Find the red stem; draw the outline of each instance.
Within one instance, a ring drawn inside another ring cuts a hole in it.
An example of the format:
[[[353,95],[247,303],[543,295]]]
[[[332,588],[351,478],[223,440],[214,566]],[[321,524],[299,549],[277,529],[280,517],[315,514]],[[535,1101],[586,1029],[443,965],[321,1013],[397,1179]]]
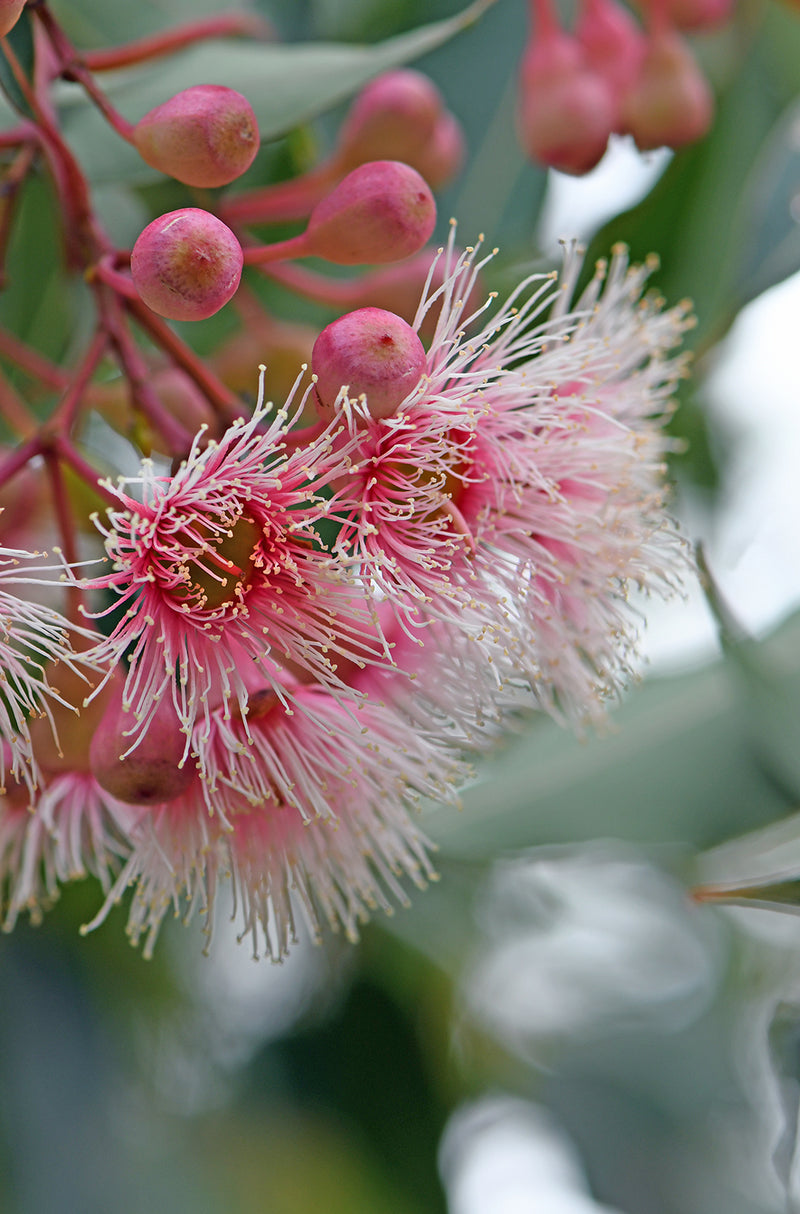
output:
[[[301,256],[311,255],[307,245],[307,234],[304,232],[294,237],[269,245],[245,247],[243,251],[245,265],[258,265],[266,262],[279,261]]]
[[[23,399],[1,371],[0,373],[0,414],[9,426],[23,439],[31,437],[38,429],[38,424],[29,411]]]
[[[360,301],[364,292],[364,276],[356,279],[339,279],[317,273],[293,264],[271,264],[259,267],[262,273],[290,290],[314,301],[335,306],[345,306]]]
[[[104,329],[97,329],[89,346],[74,376],[65,391],[53,414],[44,425],[43,430],[51,436],[68,433],[74,422],[76,413],[89,386],[92,377],[108,345],[108,335]]]
[[[552,0],[530,0],[530,8],[531,18],[537,40],[553,36],[561,31],[561,26],[555,4]]]
[[[309,215],[316,205],[335,184],[342,175],[335,160],[331,159],[310,172],[299,177],[226,198],[221,204],[220,215],[226,223],[243,225],[280,222],[304,218]]]
[[[16,336],[0,328],[0,354],[31,376],[39,380],[47,386],[58,391],[64,391],[69,381],[69,375],[47,359],[42,354],[21,342]]]
[[[63,555],[69,565],[74,566],[79,560],[74,513],[65,482],[62,468],[56,451],[51,449],[44,452],[45,463],[50,482],[54,511],[58,524]],[[67,617],[74,623],[79,624],[83,623],[80,609],[82,596],[82,590],[73,582],[66,582]]]
[[[93,274],[123,298],[126,306],[139,324],[173,361],[187,373],[208,399],[209,403],[226,426],[237,418],[245,415],[240,401],[214,373],[202,362],[195,353],[162,319],[143,303],[129,278],[112,267],[111,258],[105,257],[93,269]]]
[[[126,306],[138,323],[158,346],[162,348],[178,366],[184,370],[206,396],[212,407],[226,425],[245,414],[244,408],[236,395],[201,361],[193,350],[159,317],[148,308],[138,297],[125,299]]]
[[[65,34],[53,16],[44,0],[36,0],[31,6],[46,33],[57,59],[60,73],[66,79],[79,83],[115,131],[128,142],[133,142],[134,125],[118,112],[108,98],[97,85],[79,53]]]
[[[166,410],[150,383],[151,371],[129,331],[120,301],[107,288],[99,287],[98,310],[103,318],[109,336],[116,350],[120,365],[129,382],[134,401],[167,444],[172,455],[183,456],[188,452],[193,437],[186,428]]]
[[[37,433],[25,441],[0,464],[0,485],[3,485],[10,480],[27,465],[29,461],[42,452],[42,443],[41,436]]]
[[[19,126],[0,132],[0,149],[4,149],[17,147],[35,137],[35,129],[31,123],[21,123]]]
[[[109,504],[115,507],[119,508],[119,500],[111,491],[104,487],[102,478],[98,475],[97,470],[84,459],[65,436],[61,435],[57,437],[53,448],[61,461],[69,466],[76,475]]]
[[[4,54],[37,124],[39,136],[55,181],[56,190],[64,208],[62,223],[67,253],[67,260],[73,268],[84,268],[88,252],[94,244],[102,244],[93,219],[87,182],[74,156],[63,140],[60,133],[43,102],[32,88],[8,40],[3,38]],[[94,250],[93,261],[99,256],[99,250]]]
[[[205,39],[239,35],[259,40],[267,40],[274,37],[274,31],[269,22],[252,14],[242,13],[231,13],[177,27],[164,33],[142,38],[114,48],[84,52],[82,57],[85,65],[91,72],[100,72],[137,64],[178,50]]]

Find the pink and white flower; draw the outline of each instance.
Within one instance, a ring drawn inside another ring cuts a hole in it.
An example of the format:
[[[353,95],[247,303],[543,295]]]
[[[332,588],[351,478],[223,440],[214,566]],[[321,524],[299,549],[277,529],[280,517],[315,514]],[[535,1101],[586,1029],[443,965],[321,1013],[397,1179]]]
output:
[[[371,418],[367,402],[339,402],[360,448],[351,473],[349,526],[340,541],[360,556],[380,591],[412,625],[434,619],[468,630],[481,663],[497,645],[509,654],[518,676],[529,681],[540,704],[558,717],[579,721],[600,714],[603,702],[628,680],[638,621],[628,605],[630,589],[671,590],[688,559],[665,506],[665,458],[671,444],[664,431],[676,382],[684,373],[685,361],[672,353],[692,321],[684,305],[665,311],[659,298],[643,294],[652,265],[629,267],[626,250],[616,249],[609,267],[600,263],[587,289],[572,303],[582,257],[574,247],[567,252],[562,275],[533,275],[480,328],[481,309],[466,318],[461,314],[480,266],[472,249],[453,262],[443,285],[423,299],[414,324],[418,328],[433,303],[442,306],[422,378],[391,418]]]
[[[127,833],[136,821],[137,811],[108,797],[87,770],[66,771],[46,780],[38,792],[35,806],[30,804],[21,785],[0,798],[0,926],[7,931],[12,930],[21,912],[27,912],[34,923],[40,922],[43,913],[57,900],[61,884],[91,875],[98,879],[104,891],[108,891],[130,849]]]
[[[454,787],[465,775],[459,764],[385,706],[363,702],[353,710],[324,689],[297,686],[289,710],[270,688],[261,696],[251,694],[249,727],[217,710],[212,714],[207,773],[176,799],[143,812],[131,834],[133,850],[93,925],[97,925],[130,884],[134,886],[128,931],[135,943],[145,936],[145,953],[151,952],[165,914],[170,907],[185,920],[202,911],[210,938],[220,880],[231,877],[239,936],[250,938],[254,952],[280,959],[296,937],[298,912],[316,937],[323,923],[354,938],[359,926],[377,906],[389,912],[393,901],[408,904],[401,878],[405,875],[420,887],[435,875],[427,855],[428,843],[408,812],[424,796],[455,798]],[[209,799],[217,812],[208,813]]]
[[[3,790],[8,765],[15,780],[25,783],[31,792],[36,786],[39,774],[33,751],[30,733],[31,721],[43,717],[48,718],[52,727],[52,707],[65,704],[58,691],[49,681],[48,670],[58,662],[74,671],[76,660],[69,641],[70,625],[59,613],[51,608],[8,592],[4,587],[37,583],[30,575],[38,570],[30,564],[39,554],[0,548],[0,793]],[[20,561],[28,564],[20,570]]]
[[[279,672],[284,665],[343,695],[350,694],[335,672],[339,660],[362,662],[385,660],[385,649],[373,626],[374,610],[349,562],[326,553],[314,528],[336,507],[320,493],[349,465],[349,445],[334,446],[339,427],[333,425],[302,448],[286,451],[287,415],[283,409],[270,421],[267,408],[260,405],[248,421],[234,423],[217,443],[197,437],[186,460],[173,476],[158,475],[146,460],[138,477],[108,489],[119,499],[120,510],[110,510],[108,526],[97,522],[104,535],[111,571],[84,581],[86,588],[115,590],[119,598],[110,611],[123,613],[108,639],[98,642],[90,657],[111,667],[129,651],[130,661],[123,701],[145,731],[161,697],[170,694],[186,738],[186,754],[195,745],[202,769],[210,733],[212,705],[219,699],[245,719],[249,684],[255,679],[286,698]],[[138,487],[140,501],[126,491]]]

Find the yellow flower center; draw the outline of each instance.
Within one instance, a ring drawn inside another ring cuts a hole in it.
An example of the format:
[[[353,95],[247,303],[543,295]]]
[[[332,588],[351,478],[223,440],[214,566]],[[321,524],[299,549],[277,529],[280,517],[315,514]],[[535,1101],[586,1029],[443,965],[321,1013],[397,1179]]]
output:
[[[208,546],[199,558],[187,561],[185,584],[174,592],[178,598],[191,598],[200,607],[212,610],[241,600],[253,572],[255,551],[262,536],[262,528],[250,517],[241,515],[228,534],[223,536],[209,535]]]

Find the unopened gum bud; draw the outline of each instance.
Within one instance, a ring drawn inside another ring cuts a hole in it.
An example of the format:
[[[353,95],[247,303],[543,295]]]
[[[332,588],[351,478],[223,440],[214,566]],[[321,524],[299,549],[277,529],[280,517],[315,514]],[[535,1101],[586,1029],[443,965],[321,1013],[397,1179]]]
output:
[[[0,0],[0,37],[4,37],[13,29],[20,17],[25,6],[26,0]]]
[[[131,257],[131,273],[136,290],[145,304],[158,314],[173,320],[200,320],[215,314],[233,296],[240,282],[243,260],[241,245],[229,228],[213,215],[199,208],[185,208],[161,216],[146,227],[135,243]]]
[[[397,315],[379,308],[367,307],[344,315],[326,327],[316,340],[312,354],[312,371],[317,376],[316,393],[320,413],[327,417],[333,413],[336,398],[343,387],[347,388],[349,397],[365,397],[372,418],[387,418],[393,415],[403,401],[417,385],[427,366],[425,350],[416,332]]]
[[[185,792],[196,776],[194,764],[190,761],[181,766],[185,748],[185,740],[170,698],[162,699],[141,740],[136,739],[138,726],[133,713],[124,709],[119,691],[98,724],[91,741],[89,755],[91,770],[99,784],[114,797],[126,803],[145,805],[168,802]]]
[[[134,144],[147,164],[189,186],[210,188],[228,184],[243,174],[252,163],[259,148],[259,133],[256,117],[247,99],[235,90],[219,85],[197,85],[184,90],[147,113],[134,128]]]
[[[342,265],[378,264],[400,260],[417,252],[432,234],[436,219],[436,206],[430,189],[419,173],[408,165],[395,161],[374,161],[354,169],[317,206],[312,213],[305,234],[305,245],[308,253]]]
[[[643,151],[665,146],[676,148],[700,139],[709,129],[712,121],[714,105],[711,89],[683,39],[675,31],[668,30],[652,35],[648,43],[638,79],[624,100],[622,111],[623,128],[632,135],[638,147]]]
[[[398,69],[383,74],[368,84],[357,97],[345,119],[339,139],[338,158],[343,167],[353,167],[380,158],[391,158],[417,166],[417,156],[424,152],[444,107],[442,98],[436,86],[428,77],[412,69]]]

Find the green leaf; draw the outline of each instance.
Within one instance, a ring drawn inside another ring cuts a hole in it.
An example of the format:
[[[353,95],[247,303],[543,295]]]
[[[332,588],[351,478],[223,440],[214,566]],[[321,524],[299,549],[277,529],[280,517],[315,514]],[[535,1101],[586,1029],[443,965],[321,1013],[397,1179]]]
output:
[[[51,358],[58,360],[65,356],[77,319],[83,314],[76,304],[85,288],[83,282],[67,279],[63,267],[63,251],[60,232],[60,216],[50,181],[40,176],[31,176],[25,182],[11,235],[6,264],[7,283],[0,296],[0,323]]]
[[[34,59],[34,49],[31,13],[26,8],[13,28],[0,43],[0,86],[15,108],[27,117],[31,117],[32,113],[9,62],[4,43],[7,43],[20,65],[27,79],[31,79]]]
[[[465,790],[461,813],[439,808],[425,817],[424,828],[448,856],[480,858],[538,844],[579,842],[598,837],[614,837],[641,844],[682,843],[707,848],[736,833],[775,821],[795,805],[784,746],[771,745],[770,729],[761,726],[762,709],[753,710],[750,687],[730,662],[718,661],[699,671],[672,677],[652,679],[634,690],[612,718],[608,734],[579,741],[544,718],[533,720],[508,746],[480,765],[477,782]],[[800,619],[794,619],[759,647],[762,663],[783,672],[782,699],[800,693]],[[797,716],[788,716],[781,742]]]
[[[738,267],[734,282],[734,291],[740,303],[745,303],[800,269],[800,103],[794,102],[777,122],[748,178],[738,212],[737,224],[742,234]]]
[[[214,83],[233,87],[247,96],[258,118],[262,141],[271,140],[306,122],[353,94],[374,76],[426,53],[475,22],[494,0],[478,0],[456,16],[418,28],[375,45],[308,43],[283,45],[224,42],[207,43],[104,84],[117,107],[133,122],[180,90],[199,83]],[[144,164],[133,147],[120,139],[81,94],[73,93],[68,100],[65,93],[64,132],[93,183],[150,182],[159,174]]]
[[[111,3],[107,0],[49,0],[56,18],[76,45],[83,49],[90,47],[107,47],[160,33],[168,28],[218,14],[226,7],[217,0],[152,0],[142,0],[138,3]],[[253,6],[244,0],[232,6],[239,10],[249,10]]]

